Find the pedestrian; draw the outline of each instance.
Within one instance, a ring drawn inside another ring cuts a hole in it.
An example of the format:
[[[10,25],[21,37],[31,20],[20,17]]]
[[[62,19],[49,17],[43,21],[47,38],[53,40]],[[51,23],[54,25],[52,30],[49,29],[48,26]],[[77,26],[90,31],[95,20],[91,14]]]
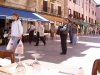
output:
[[[67,42],[68,29],[68,20],[66,20],[66,22],[63,26],[59,26],[58,28],[58,32],[60,32],[61,44],[62,52],[59,54],[64,55],[67,53],[67,44],[66,40]]]
[[[38,46],[39,44],[39,40],[40,40],[44,43],[44,47],[46,45],[46,41],[44,35],[44,27],[43,23],[39,22],[38,23],[38,27],[36,31],[37,40],[36,41],[36,45],[34,46]]]
[[[4,39],[4,43],[7,44],[8,43],[9,31],[9,27],[10,23],[7,23],[4,28],[4,37],[3,35]]]
[[[15,50],[19,41],[22,37],[23,31],[23,27],[20,20],[19,19],[19,15],[17,13],[13,13],[12,17],[13,21],[11,27],[11,37],[13,41],[13,46],[14,50]]]
[[[72,45],[76,45],[77,41],[77,25],[74,23],[73,22],[72,29]]]
[[[54,39],[56,30],[55,31],[55,26],[53,25],[51,25],[50,33],[51,39],[52,41]]]
[[[33,25],[32,21],[29,25],[29,30],[28,28],[29,36],[29,43],[30,45],[33,40],[34,42],[34,35],[35,25]]]
[[[4,39],[3,34],[4,36],[4,32],[3,28],[0,28],[0,42],[1,40],[0,44],[4,44],[3,39]]]
[[[69,26],[69,32],[68,30],[69,34],[69,38],[70,40],[69,44],[72,44],[72,22],[70,20],[68,24]]]

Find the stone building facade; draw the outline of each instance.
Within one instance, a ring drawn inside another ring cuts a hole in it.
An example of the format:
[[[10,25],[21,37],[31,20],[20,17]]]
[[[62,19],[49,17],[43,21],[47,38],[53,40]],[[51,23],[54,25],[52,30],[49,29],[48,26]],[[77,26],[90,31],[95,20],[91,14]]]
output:
[[[96,8],[96,20],[97,24],[100,24],[100,5],[97,5]]]
[[[66,12],[68,13],[67,17],[71,16],[76,19],[81,19],[88,23],[94,24],[96,21],[96,2],[93,0],[67,0],[66,5],[66,6],[68,10]]]
[[[17,0],[17,3],[16,0],[0,0],[0,5],[2,5],[16,8],[21,9],[30,10],[28,11],[33,11],[48,19],[50,22],[50,24],[55,25],[60,24],[58,23],[63,23],[65,19],[65,18],[69,18],[69,16],[70,16],[76,20],[78,19],[79,20],[81,19],[86,22],[91,24],[95,24],[96,20],[96,2],[93,0]]]

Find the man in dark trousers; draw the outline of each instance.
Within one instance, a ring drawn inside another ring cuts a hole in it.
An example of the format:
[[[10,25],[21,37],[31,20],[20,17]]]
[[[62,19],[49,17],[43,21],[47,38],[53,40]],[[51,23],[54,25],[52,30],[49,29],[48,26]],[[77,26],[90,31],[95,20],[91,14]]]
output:
[[[66,20],[66,22],[63,26],[59,26],[58,29],[58,30],[60,33],[61,42],[62,52],[59,54],[64,55],[66,55],[67,51],[67,43],[66,43],[68,32],[68,20]]]
[[[44,27],[43,23],[39,22],[38,23],[37,36],[36,45],[34,46],[38,46],[39,44],[39,39],[44,43],[44,47],[46,45],[46,41],[44,35]]]

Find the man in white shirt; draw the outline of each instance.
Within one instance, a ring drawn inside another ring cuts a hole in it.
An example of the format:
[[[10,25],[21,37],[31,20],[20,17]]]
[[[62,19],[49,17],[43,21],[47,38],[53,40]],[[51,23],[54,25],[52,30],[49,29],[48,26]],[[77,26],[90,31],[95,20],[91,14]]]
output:
[[[46,45],[46,41],[44,37],[44,25],[40,22],[38,22],[38,27],[36,31],[37,32],[37,36],[36,45],[34,46],[38,46],[39,44],[39,39],[44,43],[44,47]]]
[[[11,37],[13,41],[13,45],[14,49],[15,50],[19,41],[22,37],[23,31],[23,27],[20,20],[19,19],[19,15],[15,13],[13,13],[12,18],[14,21],[12,22],[11,29]]]

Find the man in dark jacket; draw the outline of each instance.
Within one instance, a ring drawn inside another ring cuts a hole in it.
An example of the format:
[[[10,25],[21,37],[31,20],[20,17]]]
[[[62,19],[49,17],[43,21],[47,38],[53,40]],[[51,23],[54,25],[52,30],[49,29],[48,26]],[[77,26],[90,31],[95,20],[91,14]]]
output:
[[[58,30],[60,33],[61,42],[62,52],[59,54],[64,55],[67,53],[67,43],[66,43],[68,32],[68,20],[66,20],[66,23],[62,26],[60,26],[59,25]]]

